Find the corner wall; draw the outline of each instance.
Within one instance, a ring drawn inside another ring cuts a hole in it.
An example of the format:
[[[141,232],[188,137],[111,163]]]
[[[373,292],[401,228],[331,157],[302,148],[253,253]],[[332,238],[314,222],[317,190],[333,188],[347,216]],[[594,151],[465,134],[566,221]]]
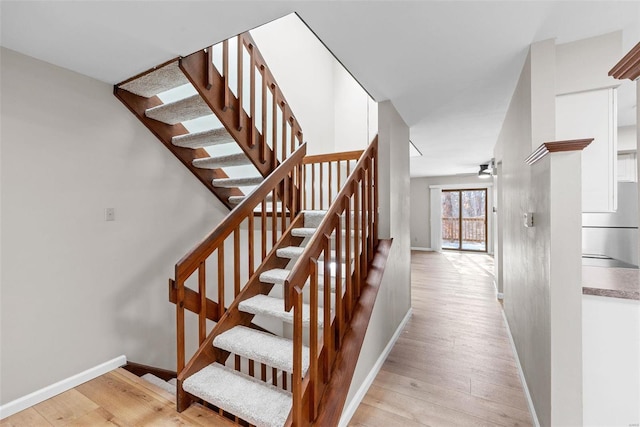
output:
[[[2,48],[1,53],[1,220],[2,271],[0,278],[0,319],[2,340],[0,374],[0,405],[124,354],[132,361],[175,370],[175,308],[168,300],[168,278],[172,276],[174,264],[229,212],[113,95],[110,85]],[[115,208],[115,222],[104,222],[104,210],[107,206]]]
[[[383,352],[393,337],[402,321],[409,312],[411,303],[410,250],[409,217],[410,194],[409,189],[409,129],[389,100],[378,104],[379,181],[380,219],[379,238],[393,238],[393,242],[380,288],[350,388],[345,407],[348,408],[361,386],[366,382],[371,371],[382,356],[386,356]]]

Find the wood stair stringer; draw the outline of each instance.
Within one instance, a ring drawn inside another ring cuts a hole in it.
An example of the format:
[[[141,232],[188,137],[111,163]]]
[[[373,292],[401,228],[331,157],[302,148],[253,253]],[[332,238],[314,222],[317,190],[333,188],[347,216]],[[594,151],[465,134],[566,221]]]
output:
[[[292,222],[287,230],[273,247],[262,263],[255,271],[245,287],[241,291],[207,337],[200,346],[198,350],[187,364],[178,377],[177,409],[180,413],[188,407],[194,398],[182,389],[182,381],[214,362],[224,364],[231,353],[213,347],[213,341],[215,337],[238,325],[251,327],[254,315],[240,311],[238,306],[240,302],[259,294],[268,294],[275,285],[270,283],[260,282],[260,275],[265,271],[275,268],[284,268],[289,261],[276,256],[276,249],[284,245],[298,245],[303,242],[303,238],[292,236],[291,229],[302,227],[304,215],[300,214]]]
[[[221,169],[200,169],[192,165],[193,159],[207,158],[211,156],[202,148],[193,149],[180,147],[172,144],[172,137],[187,134],[187,129],[181,124],[169,125],[145,116],[146,109],[162,105],[161,100],[156,96],[149,98],[136,95],[121,88],[116,85],[114,89],[114,94],[186,167],[229,209],[235,207],[229,201],[229,197],[245,195],[238,188],[231,188],[215,187],[212,183],[214,179],[225,179],[230,177]]]

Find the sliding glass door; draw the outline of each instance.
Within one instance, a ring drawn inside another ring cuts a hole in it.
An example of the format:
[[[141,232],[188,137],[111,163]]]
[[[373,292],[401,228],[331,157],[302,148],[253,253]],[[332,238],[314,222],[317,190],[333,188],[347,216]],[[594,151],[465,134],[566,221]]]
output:
[[[442,190],[442,248],[447,249],[479,251],[487,252],[487,219],[486,215],[487,205],[487,189],[473,189],[469,190]]]

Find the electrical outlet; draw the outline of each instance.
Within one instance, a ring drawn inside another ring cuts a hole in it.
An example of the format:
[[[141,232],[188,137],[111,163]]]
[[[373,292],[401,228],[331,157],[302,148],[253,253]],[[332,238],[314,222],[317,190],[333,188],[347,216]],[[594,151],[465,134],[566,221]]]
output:
[[[524,213],[523,218],[525,227],[529,228],[534,226],[534,214],[531,212],[527,212],[529,213]]]
[[[115,221],[115,208],[105,208],[104,214],[105,216],[105,221]]]

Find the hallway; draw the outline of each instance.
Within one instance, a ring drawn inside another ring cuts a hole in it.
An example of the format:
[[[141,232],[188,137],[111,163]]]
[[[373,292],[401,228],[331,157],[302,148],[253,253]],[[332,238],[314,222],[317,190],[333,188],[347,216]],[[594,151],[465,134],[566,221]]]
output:
[[[472,425],[529,426],[532,422],[503,319],[500,305],[496,298],[493,283],[493,259],[485,254],[454,252],[439,253],[413,251],[412,256],[412,316],[353,418],[349,426],[467,426]]]

